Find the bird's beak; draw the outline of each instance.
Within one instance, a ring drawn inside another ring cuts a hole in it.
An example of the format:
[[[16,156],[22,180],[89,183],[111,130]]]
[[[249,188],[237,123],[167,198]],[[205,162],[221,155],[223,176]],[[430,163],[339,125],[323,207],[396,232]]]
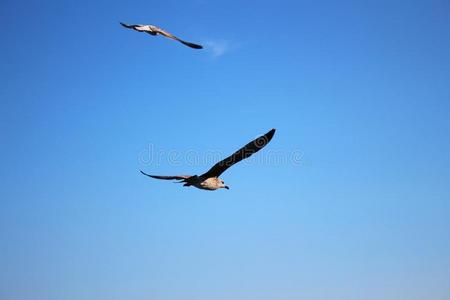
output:
[[[224,186],[225,189],[229,190],[229,186]]]

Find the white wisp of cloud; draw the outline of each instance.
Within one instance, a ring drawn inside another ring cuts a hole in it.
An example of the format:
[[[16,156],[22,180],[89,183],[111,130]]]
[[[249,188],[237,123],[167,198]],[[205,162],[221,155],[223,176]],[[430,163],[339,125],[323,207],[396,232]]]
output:
[[[228,42],[224,40],[210,40],[205,43],[206,47],[204,48],[208,49],[211,54],[213,58],[217,58],[224,55],[224,54],[230,50],[230,46]]]

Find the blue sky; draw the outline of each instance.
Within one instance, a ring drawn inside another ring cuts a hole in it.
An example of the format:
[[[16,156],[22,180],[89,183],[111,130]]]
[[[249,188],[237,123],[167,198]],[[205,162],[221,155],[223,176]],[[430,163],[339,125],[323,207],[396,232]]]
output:
[[[155,299],[170,300],[243,299],[448,299],[450,295],[450,141],[450,3],[444,0],[410,1],[263,1],[243,3],[239,1],[132,1],[3,1],[0,5],[2,45],[0,49],[1,184],[0,195],[0,298],[4,300]],[[140,176],[139,169],[156,174],[197,174],[206,171],[211,164],[210,154],[225,156],[274,126],[278,131],[270,144],[247,162],[235,166],[221,176],[232,189],[206,192]],[[187,40],[207,46],[204,50],[193,50],[170,40],[125,30],[118,22],[155,24]]]

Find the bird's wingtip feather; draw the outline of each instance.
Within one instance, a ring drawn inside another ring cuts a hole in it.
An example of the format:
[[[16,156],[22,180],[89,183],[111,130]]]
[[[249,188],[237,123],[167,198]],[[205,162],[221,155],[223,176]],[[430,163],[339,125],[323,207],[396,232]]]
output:
[[[152,176],[146,173],[141,170],[140,169],[140,173],[144,174],[142,175],[150,176],[150,177]]]
[[[267,131],[266,136],[269,136],[270,138],[273,137],[274,134],[276,130],[277,129],[273,128],[268,132]]]

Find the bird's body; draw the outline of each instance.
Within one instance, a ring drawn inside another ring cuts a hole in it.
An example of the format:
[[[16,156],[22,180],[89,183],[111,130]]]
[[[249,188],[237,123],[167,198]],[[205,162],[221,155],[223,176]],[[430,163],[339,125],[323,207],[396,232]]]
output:
[[[174,40],[178,41],[187,46],[196,49],[200,49],[204,48],[200,45],[192,43],[185,41],[158,27],[153,25],[145,25],[139,24],[133,25],[129,25],[121,22],[120,24],[124,27],[130,29],[132,29],[139,32],[144,32],[154,36],[159,35],[161,35]]]
[[[251,156],[253,154],[257,152],[269,143],[275,133],[275,129],[272,129],[264,135],[257,138],[246,145],[228,157],[217,163],[209,170],[205,173],[199,176],[197,175],[181,175],[169,176],[151,175],[141,171],[141,173],[152,178],[167,180],[179,180],[180,183],[184,183],[184,186],[193,186],[200,189],[207,190],[216,190],[222,188],[229,189],[229,187],[225,185],[223,180],[218,177],[231,166],[240,161]]]
[[[198,177],[198,181],[193,184],[191,184],[197,188],[205,190],[216,190],[222,188],[224,188],[229,189],[227,188],[229,187],[224,185],[224,181],[217,177],[212,177],[204,179],[205,178]]]
[[[123,26],[125,27],[133,29],[140,32],[145,32],[149,33],[153,35],[155,35],[157,34],[157,30],[156,30],[155,26],[149,25],[131,25],[131,28],[130,25],[126,25],[128,26]],[[122,25],[124,25],[123,22]]]

